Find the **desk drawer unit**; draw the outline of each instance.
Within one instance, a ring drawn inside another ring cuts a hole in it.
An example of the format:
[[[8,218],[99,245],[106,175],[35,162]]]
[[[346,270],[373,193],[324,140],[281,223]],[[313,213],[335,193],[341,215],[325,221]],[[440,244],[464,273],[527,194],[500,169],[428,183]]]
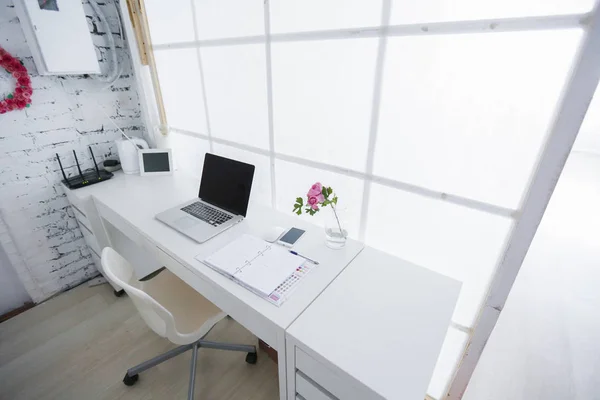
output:
[[[72,204],[72,207],[75,217],[80,224],[84,224],[85,225],[89,228],[91,228],[91,224],[87,216],[81,208]]]
[[[91,256],[94,263],[97,269],[102,273],[103,271],[101,263],[101,259],[99,255],[93,250],[91,250]]]
[[[74,214],[87,245],[90,249],[93,252],[99,257],[101,250],[97,240],[92,229],[92,225],[86,214],[82,209],[84,205],[84,202],[78,202],[77,205],[71,203]],[[70,199],[74,196],[70,196],[69,199]]]
[[[86,242],[92,251],[93,251],[98,255],[100,255],[101,251],[95,236],[94,235],[90,228],[84,224],[80,222],[79,225],[82,233]]]
[[[333,400],[338,399],[318,384],[309,378],[300,371],[296,371],[296,396],[308,400]]]
[[[81,197],[76,195],[72,190],[65,188],[66,195],[72,207],[73,213],[76,219],[86,243],[89,249],[95,265],[99,272],[106,278],[103,271],[100,258],[101,250],[107,244],[101,245],[102,241],[98,240],[97,233],[99,229],[102,236],[103,232],[102,224],[93,224],[92,221],[98,221],[97,211],[90,196],[85,196]],[[116,292],[122,289],[111,282],[107,279]]]
[[[294,357],[289,357],[291,361],[288,365],[288,398],[298,398],[306,400],[354,400],[381,399],[381,398],[358,383],[346,374],[333,368],[304,351],[296,340],[288,336],[287,341],[287,351],[292,353]]]
[[[84,212],[84,199],[82,199],[75,194],[72,190],[65,187],[64,191],[70,203],[73,207],[78,209],[82,212]]]

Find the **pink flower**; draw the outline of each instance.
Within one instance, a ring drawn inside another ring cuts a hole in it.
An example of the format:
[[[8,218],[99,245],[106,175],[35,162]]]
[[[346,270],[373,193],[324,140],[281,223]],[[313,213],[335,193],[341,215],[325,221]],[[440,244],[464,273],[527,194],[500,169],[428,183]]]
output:
[[[307,195],[310,197],[311,196],[317,196],[322,193],[322,184],[318,182],[314,184],[313,184],[310,189]]]
[[[309,196],[308,199],[307,204],[314,210],[318,210],[318,204],[319,202],[316,196]]]

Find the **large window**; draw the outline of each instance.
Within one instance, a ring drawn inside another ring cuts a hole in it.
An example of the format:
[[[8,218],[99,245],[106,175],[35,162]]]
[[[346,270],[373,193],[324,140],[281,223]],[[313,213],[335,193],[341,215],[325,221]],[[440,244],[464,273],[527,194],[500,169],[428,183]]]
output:
[[[475,322],[544,141],[582,33],[582,14],[592,9],[592,0],[559,1],[535,0],[484,1],[480,0],[301,0],[145,0],[151,35],[176,161],[180,169],[200,177],[204,153],[210,151],[257,165],[253,200],[268,204],[284,212],[291,212],[294,199],[316,180],[336,188],[351,236],[417,264],[463,281],[459,302],[428,392],[438,400],[443,397]],[[322,215],[311,219],[320,224]]]

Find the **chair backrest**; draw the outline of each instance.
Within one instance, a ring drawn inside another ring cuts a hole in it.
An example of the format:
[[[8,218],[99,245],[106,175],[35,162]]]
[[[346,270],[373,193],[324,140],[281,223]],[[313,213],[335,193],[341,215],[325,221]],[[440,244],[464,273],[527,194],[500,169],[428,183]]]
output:
[[[103,249],[101,257],[101,263],[104,270],[109,279],[124,289],[131,299],[143,319],[152,330],[162,337],[171,338],[176,336],[175,324],[173,315],[165,308],[153,298],[143,291],[132,286],[130,282],[133,275],[133,266],[117,252],[109,247]]]

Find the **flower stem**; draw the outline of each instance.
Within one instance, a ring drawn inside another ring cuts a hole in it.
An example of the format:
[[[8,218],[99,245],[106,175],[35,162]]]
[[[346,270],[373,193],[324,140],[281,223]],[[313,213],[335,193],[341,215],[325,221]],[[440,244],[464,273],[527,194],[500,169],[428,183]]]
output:
[[[331,206],[333,210],[334,214],[335,217],[337,222],[340,233],[343,238],[345,238],[345,236],[344,231],[343,231],[337,214],[336,209],[333,203],[332,202]]]

